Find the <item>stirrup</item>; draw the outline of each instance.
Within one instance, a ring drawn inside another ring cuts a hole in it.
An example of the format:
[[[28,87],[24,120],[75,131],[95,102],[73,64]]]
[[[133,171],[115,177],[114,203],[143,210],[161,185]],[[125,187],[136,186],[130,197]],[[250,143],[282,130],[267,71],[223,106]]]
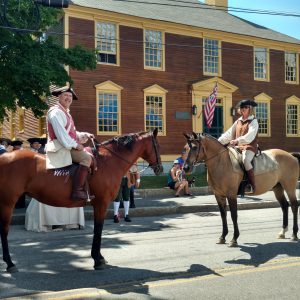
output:
[[[244,193],[247,194],[253,194],[254,192],[254,190],[251,184],[247,184],[245,187]]]

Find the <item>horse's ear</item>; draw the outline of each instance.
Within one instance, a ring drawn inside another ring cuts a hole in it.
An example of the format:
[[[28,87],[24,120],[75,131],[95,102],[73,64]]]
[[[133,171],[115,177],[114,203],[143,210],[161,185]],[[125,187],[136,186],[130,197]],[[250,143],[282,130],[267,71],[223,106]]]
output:
[[[158,133],[158,129],[156,127],[153,131],[153,136],[156,137]]]
[[[197,134],[194,132],[192,132],[193,137],[196,139],[198,138]]]
[[[188,134],[184,132],[183,131],[183,135],[187,138],[185,139],[189,140],[191,136]]]

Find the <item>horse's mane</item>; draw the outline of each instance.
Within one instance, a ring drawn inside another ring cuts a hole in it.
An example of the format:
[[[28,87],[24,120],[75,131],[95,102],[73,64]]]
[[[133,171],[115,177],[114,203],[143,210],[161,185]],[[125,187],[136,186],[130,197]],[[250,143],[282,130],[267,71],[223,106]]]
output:
[[[132,149],[131,148],[138,137],[147,133],[150,133],[146,131],[140,131],[142,132],[135,133],[131,133],[119,136],[114,137],[109,140],[99,143],[98,143],[95,139],[97,148],[101,147],[101,145],[103,145],[105,146],[109,144],[115,144],[118,148],[119,146],[124,147],[130,149]]]
[[[200,133],[197,134],[198,138],[201,138],[201,135],[206,137],[210,139],[215,141],[216,142],[220,145],[224,147],[226,147],[226,145],[224,145],[221,143],[220,142],[217,138],[207,133],[198,134]]]

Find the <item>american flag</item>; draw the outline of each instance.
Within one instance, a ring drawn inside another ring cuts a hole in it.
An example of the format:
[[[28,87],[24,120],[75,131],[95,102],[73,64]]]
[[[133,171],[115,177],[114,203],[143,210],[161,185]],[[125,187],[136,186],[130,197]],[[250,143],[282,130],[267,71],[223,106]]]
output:
[[[212,123],[214,115],[215,105],[216,107],[217,92],[218,88],[217,81],[212,92],[208,98],[206,100],[204,111],[206,122],[208,128],[211,128]]]

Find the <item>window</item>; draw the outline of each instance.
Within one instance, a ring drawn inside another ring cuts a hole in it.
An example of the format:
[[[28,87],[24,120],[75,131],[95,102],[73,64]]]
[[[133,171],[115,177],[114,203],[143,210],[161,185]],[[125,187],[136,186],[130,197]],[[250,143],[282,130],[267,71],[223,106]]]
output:
[[[285,81],[288,83],[297,83],[297,54],[295,53],[290,53],[286,52],[285,55]]]
[[[255,109],[255,114],[258,121],[259,126],[258,133],[259,136],[263,136],[267,137],[271,136],[270,127],[270,118],[271,120],[270,113],[270,101],[273,99],[265,93],[261,93],[255,97],[254,98],[258,105]]]
[[[287,136],[291,137],[300,136],[300,99],[295,96],[291,96],[293,97],[289,97],[286,101],[286,132]]]
[[[149,130],[153,131],[157,127],[159,135],[166,135],[166,131],[165,126],[166,126],[165,115],[165,109],[166,95],[167,91],[158,85],[156,84],[148,88],[144,89],[145,105],[145,130]]]
[[[205,38],[204,41],[204,74],[211,75],[220,75],[220,43],[218,40],[214,40]]]
[[[145,30],[144,33],[144,51],[145,67],[159,69],[164,69],[163,62],[163,34],[161,31],[149,30]]]
[[[96,40],[97,58],[98,62],[102,63],[113,64],[117,64],[117,50],[118,46],[117,41],[117,25],[112,23],[104,22],[97,22],[96,25]]]
[[[96,85],[97,101],[97,105],[96,109],[97,113],[97,133],[100,134],[105,135],[120,134],[121,132],[120,120],[121,112],[121,92],[122,88],[116,84],[110,81],[106,81],[106,82]]]
[[[268,63],[268,52],[266,48],[260,48],[256,47],[255,49],[254,47],[254,76],[255,80],[261,80],[265,81],[269,80]]]

